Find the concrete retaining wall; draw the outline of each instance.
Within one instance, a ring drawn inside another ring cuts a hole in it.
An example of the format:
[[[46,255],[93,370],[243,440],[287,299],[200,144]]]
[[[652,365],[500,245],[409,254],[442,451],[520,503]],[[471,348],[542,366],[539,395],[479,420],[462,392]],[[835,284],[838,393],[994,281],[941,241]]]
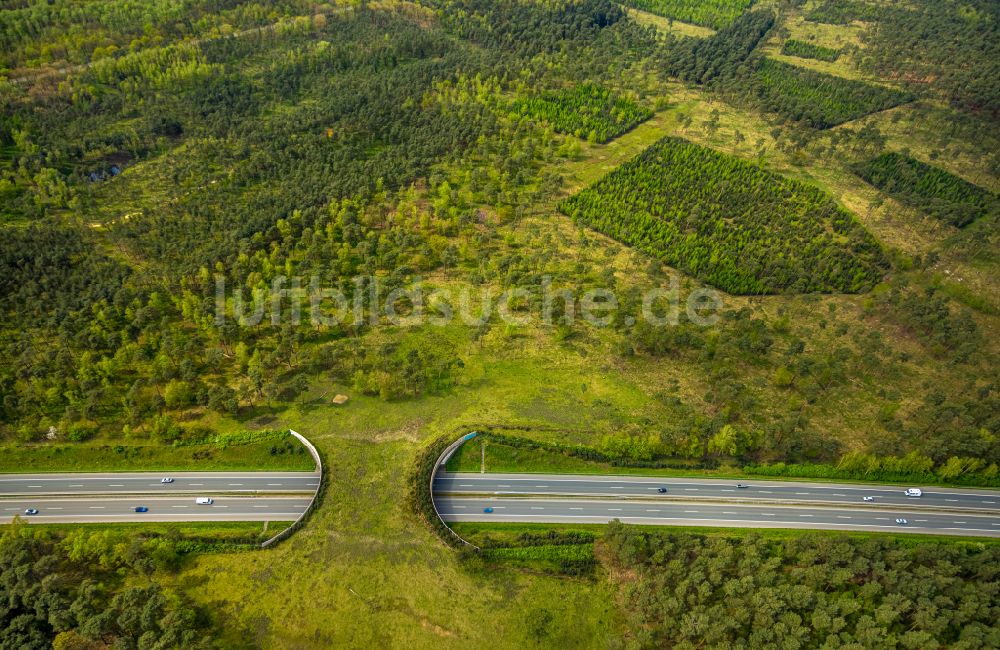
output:
[[[323,480],[324,476],[322,462],[319,452],[305,437],[293,430],[289,430],[289,433],[296,438],[305,446],[312,456],[315,462],[317,471],[319,472],[319,484],[308,506],[290,526],[261,544],[261,548],[267,548],[287,538],[299,528],[304,522],[313,509],[320,493],[323,487]]]
[[[477,432],[471,432],[452,443],[440,454],[430,476],[430,497],[435,514],[439,520],[457,541],[469,547],[478,551],[479,547],[469,542],[456,533],[443,519],[438,511],[434,497],[433,485],[438,472],[441,467],[445,465],[450,458],[460,446],[477,435]]]

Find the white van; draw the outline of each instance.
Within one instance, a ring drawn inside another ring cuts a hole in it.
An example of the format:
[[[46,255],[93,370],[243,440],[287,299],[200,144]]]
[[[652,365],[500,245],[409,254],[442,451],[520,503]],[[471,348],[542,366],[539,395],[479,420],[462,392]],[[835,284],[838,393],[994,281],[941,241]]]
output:
[[[922,497],[922,491],[917,488],[910,488],[905,490],[904,494],[909,497]]]
[[[196,504],[201,505],[212,505],[215,501],[209,497],[197,497],[196,500]]]

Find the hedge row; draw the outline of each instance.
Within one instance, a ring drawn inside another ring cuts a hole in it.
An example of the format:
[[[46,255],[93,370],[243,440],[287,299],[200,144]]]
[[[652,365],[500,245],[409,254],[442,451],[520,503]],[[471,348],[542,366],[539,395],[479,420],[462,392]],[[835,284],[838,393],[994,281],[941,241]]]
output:
[[[236,445],[245,445],[263,442],[283,440],[291,436],[288,430],[266,430],[254,431],[246,430],[232,433],[214,435],[206,438],[188,441],[177,440],[173,442],[173,446],[178,447],[208,445],[213,445],[221,449]]]
[[[797,478],[809,478],[843,480],[858,480],[897,483],[923,484],[944,482],[952,484],[983,487],[1000,487],[1000,477],[987,471],[973,472],[957,476],[948,474],[945,470],[947,464],[934,471],[903,471],[877,467],[863,469],[847,468],[825,464],[793,464],[778,463],[772,464],[743,466],[743,472],[749,475]]]
[[[620,467],[660,469],[715,469],[720,464],[714,459],[704,459],[695,463],[664,457],[646,461],[617,458],[611,456],[593,447],[582,445],[574,445],[541,441],[494,432],[480,434],[500,444],[515,448],[541,450],[565,455],[595,462],[607,463],[613,466]]]

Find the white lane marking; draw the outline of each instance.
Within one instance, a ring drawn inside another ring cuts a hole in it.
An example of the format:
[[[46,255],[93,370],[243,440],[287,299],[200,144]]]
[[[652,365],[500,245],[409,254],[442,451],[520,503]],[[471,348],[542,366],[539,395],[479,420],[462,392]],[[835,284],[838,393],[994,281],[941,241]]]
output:
[[[241,483],[230,483],[227,485],[232,486],[243,486],[243,484]]]
[[[583,510],[583,508],[581,507],[571,507],[568,509],[573,510]]]
[[[957,524],[965,524],[968,522],[964,521],[955,521],[952,523]]]
[[[254,505],[253,508],[267,508],[270,506],[264,505]]]
[[[799,517],[812,517],[815,515],[807,514],[800,514]]]
[[[837,518],[842,519],[850,519],[853,517],[847,516],[842,516],[838,515]]]
[[[462,487],[475,487],[471,484],[460,484],[457,486]]]
[[[189,506],[183,505],[173,505],[170,507],[177,508],[186,508]]]
[[[503,506],[494,506],[494,509],[505,509],[505,507]]]
[[[267,486],[280,486],[283,484],[279,483],[268,483]]]
[[[46,509],[49,510],[63,510],[63,508],[61,507],[50,507]]]
[[[29,485],[26,487],[31,488],[40,488],[43,486],[39,485]]]
[[[923,519],[916,519],[913,521],[920,522],[926,522],[929,520]]]
[[[228,508],[228,506],[224,505],[216,505],[213,507],[218,508]]]
[[[993,501],[987,501],[985,500],[981,502],[985,504],[994,504],[997,502]]]
[[[686,510],[683,512],[686,514],[696,514],[700,511],[696,511]]]
[[[726,492],[733,492],[736,490],[732,489],[722,489],[719,491]]]
[[[622,509],[620,508],[610,508],[607,510],[612,511],[622,511]]]
[[[312,483],[308,483],[305,485],[310,486],[318,486],[319,484],[318,482],[314,482]]]
[[[72,484],[68,486],[71,488],[76,488],[83,487],[83,485],[81,484]]]
[[[93,509],[105,509],[105,507],[103,506],[91,506],[88,508]]]
[[[547,488],[550,486],[546,485],[535,485],[536,488]]]
[[[122,484],[109,484],[109,487],[124,487],[124,485]]]
[[[657,509],[647,509],[646,512],[661,512],[661,510]]]
[[[625,486],[611,486],[611,489],[625,489]]]
[[[194,486],[202,486],[205,484],[201,483],[192,483],[189,485]]]
[[[833,496],[842,497],[848,496],[846,494],[836,493],[834,493]]]
[[[809,495],[809,493],[807,492],[796,492],[795,495]]]
[[[503,488],[508,488],[511,486],[508,484],[498,484],[498,487]]]
[[[460,509],[464,509],[468,506],[460,505],[454,505],[453,508]]]
[[[945,499],[946,502],[958,502],[958,500],[956,499]]]
[[[770,491],[763,490],[759,491],[762,494],[771,494],[774,492]]]
[[[776,516],[775,513],[762,513],[763,516]]]
[[[544,510],[544,507],[542,507],[532,506],[531,509],[534,510]]]
[[[734,515],[738,514],[735,512],[731,512],[725,511],[721,514],[728,515]]]
[[[696,488],[685,488],[684,491],[698,491],[698,489]]]

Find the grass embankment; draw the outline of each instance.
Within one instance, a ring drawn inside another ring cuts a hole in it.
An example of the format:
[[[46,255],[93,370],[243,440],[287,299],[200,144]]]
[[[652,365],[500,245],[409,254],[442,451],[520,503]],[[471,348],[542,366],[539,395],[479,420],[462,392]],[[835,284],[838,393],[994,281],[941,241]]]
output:
[[[203,471],[246,470],[269,471],[312,471],[315,467],[313,458],[300,442],[286,434],[244,444],[224,441],[180,446],[161,444],[41,444],[0,446],[0,473],[65,472],[179,471]]]
[[[230,522],[181,522],[175,523],[153,522],[48,524],[32,524],[32,527],[40,527],[58,534],[84,529],[141,534],[171,535],[176,534],[186,538],[209,538],[223,542],[250,540],[264,541],[289,526],[293,522],[285,521],[271,521],[267,522],[251,521],[234,521]],[[10,524],[4,524],[0,529]]]
[[[751,536],[772,540],[782,540],[811,535],[838,538],[867,539],[890,539],[895,543],[908,547],[929,543],[949,543],[970,544],[979,547],[985,545],[1000,545],[1000,538],[972,538],[965,536],[950,536],[868,531],[828,531],[822,530],[767,528],[760,529],[748,528],[726,528],[695,526],[671,526],[664,529],[672,533],[681,533],[731,539],[741,539]],[[577,535],[593,535],[599,538],[607,528],[607,524],[504,523],[470,522],[455,522],[451,527],[464,538],[478,545],[516,545],[526,538],[545,536],[554,531],[562,536]]]

